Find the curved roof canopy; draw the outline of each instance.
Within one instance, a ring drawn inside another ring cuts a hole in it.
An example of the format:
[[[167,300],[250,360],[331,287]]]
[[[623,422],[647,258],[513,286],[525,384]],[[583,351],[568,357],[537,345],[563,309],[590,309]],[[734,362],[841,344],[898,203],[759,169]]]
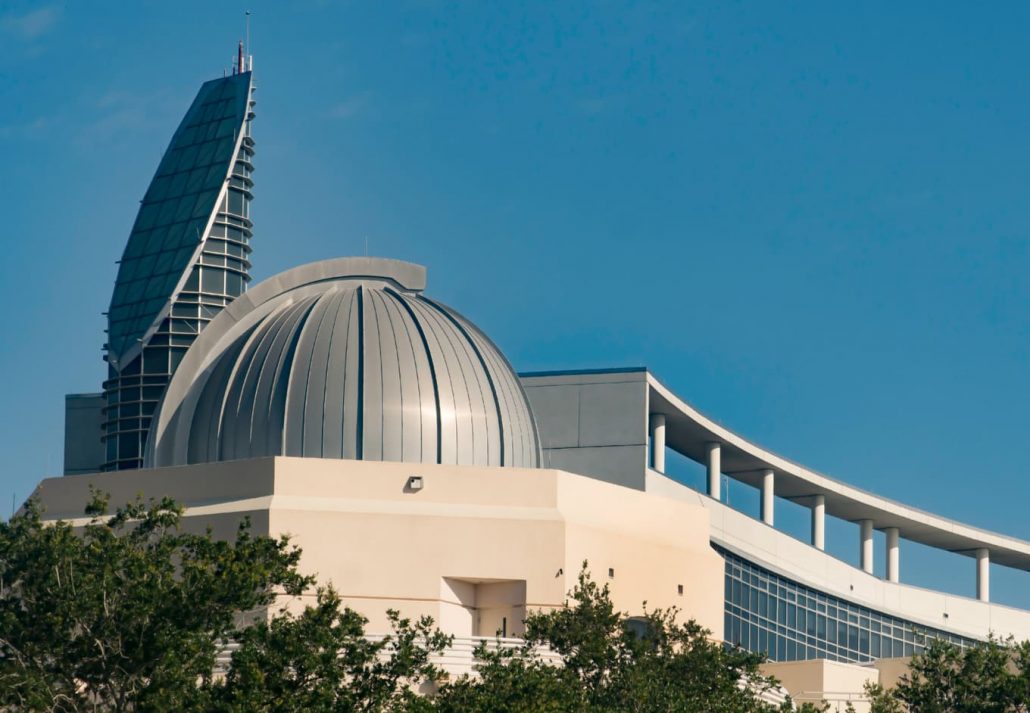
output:
[[[721,443],[721,471],[731,478],[761,488],[763,473],[771,469],[775,475],[775,495],[808,505],[814,496],[823,496],[826,514],[851,522],[869,520],[876,529],[897,528],[901,537],[932,547],[972,557],[981,549],[989,550],[991,562],[1014,568],[1030,571],[1030,542],[949,519],[869,492],[804,467],[755,444],[704,415],[681,399],[647,371],[650,413],[663,414],[667,420],[667,446],[698,462],[705,462],[707,444]]]
[[[123,366],[138,354],[141,347],[161,322],[187,278],[216,212],[244,131],[251,86],[251,72],[246,72],[204,83],[173,137],[142,202],[120,263],[115,287],[108,313],[108,360],[117,367]]]
[[[156,467],[276,455],[470,465],[536,467],[539,463],[539,443],[534,419],[520,382],[501,352],[478,328],[454,310],[424,296],[425,268],[400,261],[363,258],[344,258],[305,265],[273,277],[239,297],[207,326],[179,366],[154,419],[145,464]]]

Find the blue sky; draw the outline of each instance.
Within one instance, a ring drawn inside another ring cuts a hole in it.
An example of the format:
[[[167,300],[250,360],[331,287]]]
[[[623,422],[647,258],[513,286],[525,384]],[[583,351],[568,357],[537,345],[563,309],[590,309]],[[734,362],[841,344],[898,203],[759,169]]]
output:
[[[1025,33],[1030,5],[1004,2],[978,9],[956,3],[549,3],[107,2],[40,4],[13,1],[0,7],[0,205],[4,214],[0,271],[3,475],[0,503],[26,496],[41,476],[61,470],[63,393],[96,390],[104,374],[100,346],[116,266],[140,200],[163,150],[199,85],[228,67],[250,6],[258,92],[254,274],[259,279],[313,259],[368,252],[427,264],[431,294],[464,311],[495,338],[519,370],[647,365],[679,394],[725,424],[791,459],[906,503],[1029,539],[1030,265],[1030,69]],[[902,580],[973,594],[973,561],[903,544]],[[991,595],[998,601],[1030,607],[1028,575],[995,568]],[[827,529],[831,552],[857,558],[857,527],[838,523]],[[783,508],[785,528],[803,533],[805,513]],[[733,503],[755,508],[753,494],[734,485]]]

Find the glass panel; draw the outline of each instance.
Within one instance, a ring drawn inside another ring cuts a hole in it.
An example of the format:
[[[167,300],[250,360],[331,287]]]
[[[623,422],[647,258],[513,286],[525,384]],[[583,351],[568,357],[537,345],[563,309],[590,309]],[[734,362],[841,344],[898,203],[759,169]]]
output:
[[[176,133],[140,208],[122,259],[162,253],[161,259],[154,257],[133,263],[123,262],[109,310],[109,350],[115,355],[123,354],[146,331],[172,296],[168,285],[174,286],[189,267],[190,256],[182,252],[168,254],[168,249],[179,247],[182,241],[195,245],[199,236],[185,234],[194,229],[181,222],[194,218],[200,221],[200,229],[215,209],[218,188],[228,175],[235,161],[233,137],[241,131],[247,115],[250,75],[242,74],[208,82],[200,90]],[[128,291],[118,288],[135,277],[166,286],[164,294],[142,297],[139,291]],[[143,309],[130,311],[136,319],[117,319],[126,312],[117,308],[138,304],[144,298],[147,302]],[[226,135],[208,142],[197,143],[202,135],[218,132],[221,127]],[[167,227],[179,222],[178,230],[168,233]]]
[[[726,639],[751,651],[765,651],[778,660],[798,660],[806,658],[829,658],[843,661],[862,662],[881,657],[901,656],[904,652],[921,650],[927,639],[941,637],[967,647],[973,641],[939,630],[927,630],[822,592],[815,591],[766,571],[724,551],[726,563]],[[789,600],[796,590],[798,605],[787,603],[766,593],[786,594]],[[760,627],[744,624],[748,621],[763,623]]]

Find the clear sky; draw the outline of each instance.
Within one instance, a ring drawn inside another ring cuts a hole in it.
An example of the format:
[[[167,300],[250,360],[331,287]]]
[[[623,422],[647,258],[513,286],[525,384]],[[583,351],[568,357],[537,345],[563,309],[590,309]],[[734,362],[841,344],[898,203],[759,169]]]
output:
[[[24,498],[43,474],[61,472],[64,393],[97,390],[104,374],[100,345],[116,267],[140,200],[168,141],[201,82],[228,67],[250,6],[258,92],[254,273],[257,280],[307,261],[365,252],[427,264],[431,294],[465,312],[492,336],[519,370],[646,365],[686,400],[757,443],[840,479],[938,513],[1030,540],[1030,371],[1030,207],[1030,60],[1026,38],[1030,5],[934,3],[552,3],[104,2],[41,4],[7,0],[0,7],[0,327],[2,502]],[[974,561],[902,543],[902,580],[972,595]],[[1030,575],[994,568],[993,599],[1030,607]],[[835,523],[827,529],[830,551],[855,561],[858,527]],[[784,508],[784,528],[803,534],[805,513]],[[753,508],[754,494],[734,484],[731,502]]]

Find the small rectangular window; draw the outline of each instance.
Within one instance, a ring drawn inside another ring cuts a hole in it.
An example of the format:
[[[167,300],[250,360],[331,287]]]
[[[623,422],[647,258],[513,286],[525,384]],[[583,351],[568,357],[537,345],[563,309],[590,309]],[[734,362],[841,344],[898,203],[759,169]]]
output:
[[[242,193],[230,190],[228,193],[228,212],[241,216],[245,215],[245,210],[244,206],[246,201]]]
[[[138,457],[139,452],[138,445],[138,435],[134,434],[123,434],[118,437],[118,459],[125,459]]]
[[[201,269],[201,291],[209,293],[221,294],[224,293],[224,286],[223,271],[214,269]]]

